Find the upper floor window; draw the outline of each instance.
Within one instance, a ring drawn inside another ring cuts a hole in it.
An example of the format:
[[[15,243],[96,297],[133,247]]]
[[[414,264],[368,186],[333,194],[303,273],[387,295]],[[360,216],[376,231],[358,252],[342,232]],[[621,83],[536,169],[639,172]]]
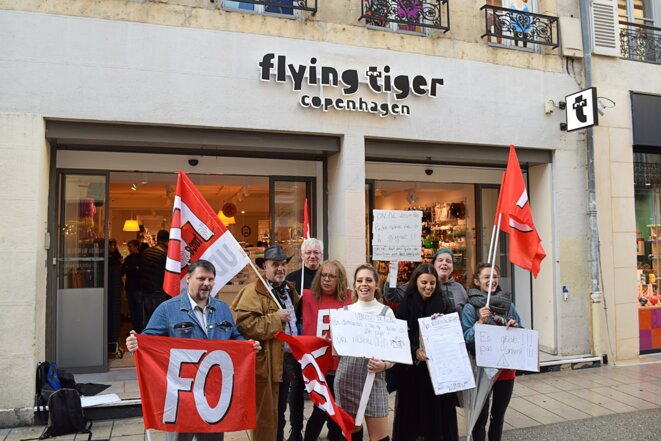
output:
[[[313,13],[317,11],[317,0],[245,0],[241,1],[227,0],[223,0],[223,7],[228,10],[251,11],[257,13],[262,13],[278,15],[287,17],[295,17],[299,11],[309,11]]]
[[[482,37],[487,37],[488,44],[528,51],[536,51],[539,44],[558,47],[558,36],[557,17],[539,14],[537,0],[487,0],[487,4],[481,8],[485,13],[485,32]]]
[[[361,0],[361,10],[362,14],[360,18],[365,20],[367,27],[400,32],[429,35],[432,28],[440,29],[446,32],[449,30],[449,0]]]
[[[654,0],[617,0],[620,31],[620,47],[621,57],[633,60],[661,64],[661,28],[653,27],[657,21],[654,11]]]
[[[653,6],[654,0],[618,0],[618,12],[620,21],[624,21],[642,25],[653,26],[655,22],[654,17],[654,11]]]

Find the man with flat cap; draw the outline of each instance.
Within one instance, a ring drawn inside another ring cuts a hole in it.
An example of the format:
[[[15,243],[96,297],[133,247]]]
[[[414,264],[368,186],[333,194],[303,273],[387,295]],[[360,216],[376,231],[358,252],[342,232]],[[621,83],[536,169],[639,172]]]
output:
[[[299,298],[293,282],[286,282],[287,266],[292,256],[287,256],[278,244],[265,249],[263,258],[259,257],[255,260],[256,264],[264,270],[264,277],[278,301],[273,298],[261,280],[249,284],[240,291],[232,304],[232,309],[236,319],[237,326],[244,337],[257,340],[261,343],[263,350],[257,354],[256,369],[256,380],[257,426],[251,438],[252,441],[282,441],[285,421],[284,415],[291,376],[286,373],[300,368],[289,347],[279,340],[275,339],[275,334],[280,331],[293,336],[297,335],[295,308]]]

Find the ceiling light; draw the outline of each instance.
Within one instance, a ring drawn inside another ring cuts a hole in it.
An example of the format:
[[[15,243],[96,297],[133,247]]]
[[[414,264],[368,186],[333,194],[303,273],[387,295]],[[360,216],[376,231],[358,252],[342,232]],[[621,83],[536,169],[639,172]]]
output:
[[[136,232],[140,231],[139,221],[132,219],[129,219],[125,220],[124,225],[122,230],[126,232]]]

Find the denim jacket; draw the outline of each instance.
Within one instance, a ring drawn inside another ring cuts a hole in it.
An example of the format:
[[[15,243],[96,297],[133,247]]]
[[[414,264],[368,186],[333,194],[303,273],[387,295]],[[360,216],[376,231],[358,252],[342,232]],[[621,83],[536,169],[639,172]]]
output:
[[[209,302],[209,311],[207,317],[207,334],[203,329],[192,309],[188,293],[186,290],[178,296],[164,302],[158,306],[142,334],[183,338],[223,340],[244,340],[234,321],[229,308],[223,301],[210,297]]]

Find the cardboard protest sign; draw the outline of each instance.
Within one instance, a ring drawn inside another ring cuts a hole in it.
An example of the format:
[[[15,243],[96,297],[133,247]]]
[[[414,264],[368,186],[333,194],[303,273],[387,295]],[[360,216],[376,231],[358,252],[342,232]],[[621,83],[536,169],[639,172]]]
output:
[[[505,369],[512,369],[539,372],[538,331],[510,327],[476,324],[475,331],[476,362],[478,366]]]
[[[406,321],[379,315],[361,313],[342,309],[342,310],[331,310],[331,330],[333,346],[338,355],[371,358],[407,364],[412,364],[409,339]]]
[[[256,397],[255,370],[256,356],[251,341],[235,341],[204,340],[138,335],[139,348],[135,353],[135,359],[145,428],[173,432],[229,432],[256,428]]]
[[[372,229],[373,237],[372,244],[373,252],[372,259],[388,261],[412,261],[417,262],[421,261],[422,211],[413,210],[409,211],[403,210],[373,210],[373,224]]]
[[[420,337],[426,354],[429,359],[427,362],[433,387],[436,395],[469,389],[475,387],[475,382],[471,365],[466,348],[458,314],[454,313],[434,318],[428,317],[418,319],[420,327]]]

